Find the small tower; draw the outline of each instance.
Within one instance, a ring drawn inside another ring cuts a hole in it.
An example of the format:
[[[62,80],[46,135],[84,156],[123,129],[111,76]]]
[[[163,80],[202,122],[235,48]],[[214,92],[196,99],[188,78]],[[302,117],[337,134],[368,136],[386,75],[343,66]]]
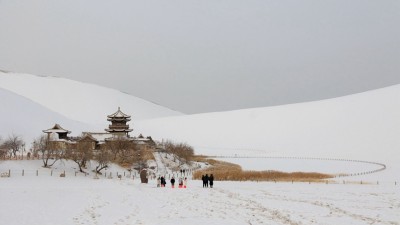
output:
[[[107,116],[108,117],[107,120],[112,122],[110,126],[109,124],[109,128],[104,130],[106,131],[113,134],[113,136],[120,136],[129,137],[129,132],[133,131],[131,130],[133,129],[129,129],[129,125],[126,123],[129,122],[131,120],[131,116],[124,114],[120,109],[120,107],[118,107],[118,111],[112,114]]]

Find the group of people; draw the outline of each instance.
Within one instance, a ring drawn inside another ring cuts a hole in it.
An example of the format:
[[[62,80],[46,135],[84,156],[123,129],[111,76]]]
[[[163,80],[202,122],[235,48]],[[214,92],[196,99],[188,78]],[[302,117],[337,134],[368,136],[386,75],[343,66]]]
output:
[[[187,180],[186,176],[185,178],[180,177],[178,180],[178,187],[181,188],[186,188],[187,186]],[[166,185],[166,181],[164,177],[165,176],[162,176],[157,178],[157,187],[165,187]],[[173,188],[175,187],[175,183],[176,181],[174,177],[172,177],[170,181],[172,189]]]
[[[204,188],[208,188],[210,185],[210,188],[213,188],[214,177],[212,173],[209,177],[208,174],[205,175],[202,175],[203,187]]]
[[[209,188],[207,187],[213,188],[214,178],[213,174],[210,174],[210,176],[207,174],[203,175],[202,174],[203,188]],[[178,180],[178,187],[181,188],[186,188],[187,186],[187,177],[182,178],[181,176]],[[162,176],[157,178],[157,187],[165,187],[166,185],[166,179]],[[171,187],[174,188],[175,188],[175,183],[176,181],[173,175],[171,179],[170,178]]]

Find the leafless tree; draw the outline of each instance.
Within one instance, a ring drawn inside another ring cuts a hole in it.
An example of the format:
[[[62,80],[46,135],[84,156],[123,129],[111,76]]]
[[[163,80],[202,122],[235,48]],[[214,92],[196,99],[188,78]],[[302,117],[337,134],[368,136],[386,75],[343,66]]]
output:
[[[100,174],[103,169],[107,168],[111,161],[112,157],[110,150],[109,150],[104,146],[103,146],[97,151],[96,151],[93,158],[97,163],[95,170],[96,173]]]
[[[92,142],[86,141],[79,141],[75,144],[71,145],[67,148],[66,154],[66,158],[73,161],[78,165],[80,173],[81,172],[86,172],[82,170],[86,168],[86,164],[92,159],[93,155],[93,147]]]
[[[135,159],[137,149],[135,144],[130,140],[122,137],[120,137],[106,142],[105,147],[112,155],[112,161],[113,161],[120,164],[127,164],[132,163]]]
[[[172,153],[173,155],[178,157],[182,160],[181,161],[187,162],[193,157],[194,153],[194,148],[189,145],[185,143],[175,143],[171,141],[167,140],[160,143],[161,148],[162,147],[168,152]]]
[[[8,151],[10,158],[14,156],[14,157],[18,156],[15,154],[20,151],[25,143],[19,135],[12,134],[6,139],[2,145],[2,149],[4,149]]]
[[[54,141],[49,140],[47,135],[42,135],[34,140],[33,144],[33,148],[34,154],[38,153],[43,162],[43,167],[47,168],[53,166],[58,160],[62,160],[65,156],[66,146],[65,148],[66,143],[62,142]]]
[[[0,159],[5,159],[5,158],[7,154],[7,150],[3,144],[2,142],[2,138],[0,135]]]

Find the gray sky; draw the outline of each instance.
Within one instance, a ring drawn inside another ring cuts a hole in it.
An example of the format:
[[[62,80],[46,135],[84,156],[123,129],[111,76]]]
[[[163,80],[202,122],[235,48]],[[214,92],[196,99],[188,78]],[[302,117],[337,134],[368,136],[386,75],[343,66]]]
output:
[[[71,0],[65,1],[43,0],[10,1],[0,0],[0,69],[37,74],[59,76],[115,88],[128,93],[186,113],[194,113],[276,105],[335,97],[400,83],[400,1],[340,0],[329,1],[311,0],[156,0],[137,1]]]

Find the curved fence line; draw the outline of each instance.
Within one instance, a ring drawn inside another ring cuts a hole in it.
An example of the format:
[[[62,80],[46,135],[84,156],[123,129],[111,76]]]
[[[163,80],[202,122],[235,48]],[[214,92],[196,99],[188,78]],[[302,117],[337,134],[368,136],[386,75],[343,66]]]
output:
[[[373,170],[355,173],[345,174],[341,174],[334,177],[343,177],[354,176],[365,175],[380,172],[386,169],[386,165],[382,163],[374,162],[370,161],[358,160],[347,159],[335,158],[312,157],[296,157],[286,156],[288,157],[282,156],[279,157],[269,156],[221,156],[223,155],[218,156],[214,156],[208,156],[208,158],[255,158],[260,159],[264,158],[269,159],[293,159],[310,160],[331,161],[335,161],[352,162],[368,164],[375,165],[379,166],[380,168]]]

